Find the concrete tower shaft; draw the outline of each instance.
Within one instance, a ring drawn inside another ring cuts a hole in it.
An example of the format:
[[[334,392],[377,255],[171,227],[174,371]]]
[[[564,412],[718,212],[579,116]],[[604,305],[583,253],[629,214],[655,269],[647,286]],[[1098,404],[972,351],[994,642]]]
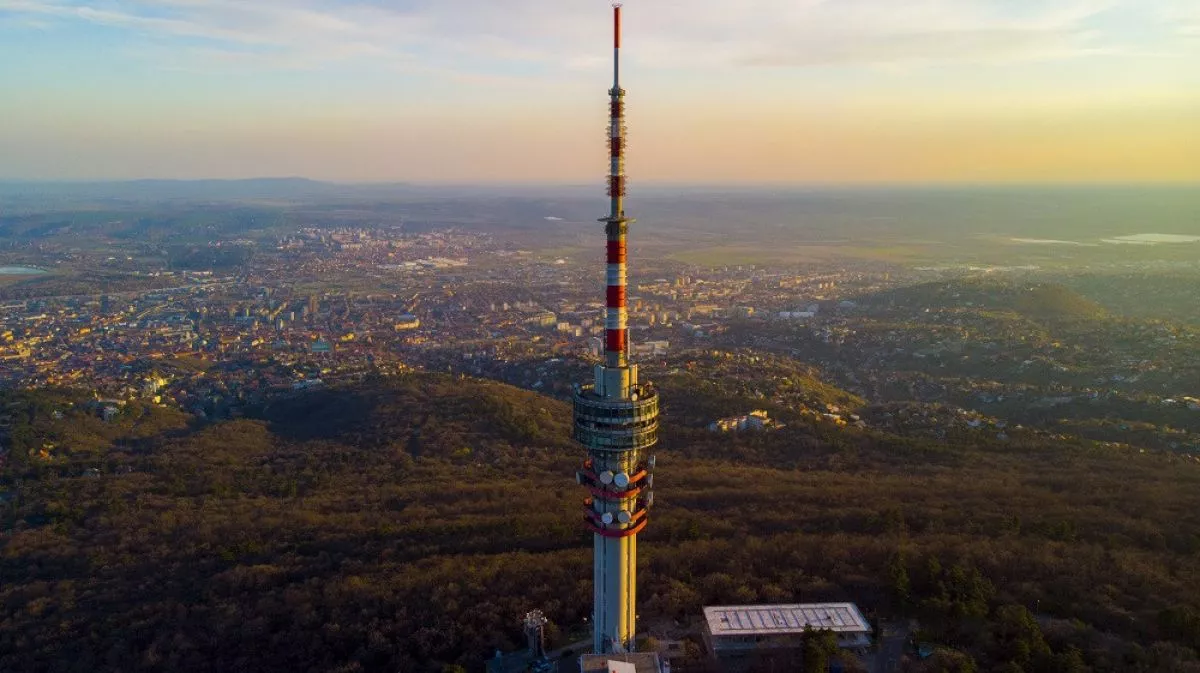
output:
[[[621,7],[614,4],[614,82],[610,90],[608,142],[610,163],[608,182],[610,212],[604,219],[607,240],[606,271],[606,333],[604,362],[596,365],[592,384],[576,386],[574,397],[574,436],[589,452],[577,479],[591,493],[584,503],[584,523],[594,534],[594,653],[632,651],[636,627],[636,565],[637,535],[647,524],[652,495],[654,457],[647,453],[657,442],[658,395],[651,385],[638,382],[637,364],[630,363],[626,297],[628,227],[634,220],[625,216],[624,201],[626,187],[624,157],[626,130],[624,116],[624,90],[620,88]]]

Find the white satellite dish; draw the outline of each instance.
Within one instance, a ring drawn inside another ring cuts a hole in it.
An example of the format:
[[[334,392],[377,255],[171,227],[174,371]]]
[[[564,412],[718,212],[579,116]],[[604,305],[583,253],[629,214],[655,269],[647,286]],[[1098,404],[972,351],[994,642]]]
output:
[[[628,511],[622,509],[617,515],[617,520],[621,523],[626,524],[630,522],[632,517]]]
[[[607,512],[602,515],[601,519],[604,524],[609,524],[613,523],[614,519],[613,514]]]
[[[614,476],[613,472],[609,471],[605,471],[599,475],[599,479],[603,484],[608,485],[613,483]]]
[[[625,488],[629,484],[630,480],[628,475],[624,471],[616,474],[613,480],[615,485],[621,488]]]

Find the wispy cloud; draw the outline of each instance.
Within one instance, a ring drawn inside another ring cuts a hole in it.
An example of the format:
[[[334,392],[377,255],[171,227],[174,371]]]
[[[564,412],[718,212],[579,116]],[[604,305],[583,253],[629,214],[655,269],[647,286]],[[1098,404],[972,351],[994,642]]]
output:
[[[495,72],[517,67],[556,71],[602,67],[606,32],[598,21],[608,6],[601,0],[403,0],[392,2],[312,0],[0,0],[0,9],[44,20],[80,21],[127,30],[148,39],[184,41],[192,56],[272,68],[308,68],[349,60],[370,60],[386,66],[454,71]],[[650,67],[722,67],[919,64],[924,63],[1068,58],[1113,48],[1106,36],[1089,28],[1087,21],[1111,8],[1115,0],[781,0],[657,0],[631,4],[628,16],[630,36],[639,46],[633,58]],[[1200,28],[1198,20],[1184,26],[1184,31]]]
[[[757,0],[758,13],[733,15],[719,10],[699,14],[672,30],[673,20],[659,9],[659,33],[670,41],[662,56],[673,54],[679,64],[700,60],[714,65],[729,64],[764,66],[861,65],[891,65],[926,62],[1000,60],[1072,56],[1096,47],[1084,22],[1112,6],[1107,0],[1043,2],[1023,11],[1014,10],[1013,3],[981,0],[914,0],[907,2],[864,0],[777,2]],[[712,35],[707,45],[696,45],[693,35]]]
[[[1178,34],[1189,37],[1200,37],[1200,4],[1192,0],[1163,0],[1166,4],[1162,12],[1163,19],[1174,27]]]

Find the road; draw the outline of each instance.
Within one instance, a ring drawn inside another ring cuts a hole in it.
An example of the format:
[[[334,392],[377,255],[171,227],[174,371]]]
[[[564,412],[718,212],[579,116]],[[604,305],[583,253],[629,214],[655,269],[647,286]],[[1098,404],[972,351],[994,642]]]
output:
[[[579,656],[592,647],[592,640],[589,636],[589,638],[570,644],[547,653],[547,659],[558,662],[558,669],[559,673],[578,673],[579,669]],[[562,659],[562,653],[567,650],[571,650],[574,653],[566,659]]]
[[[869,673],[894,673],[900,670],[900,662],[904,654],[905,647],[911,633],[910,625],[905,622],[891,622],[882,624],[878,647],[874,655],[867,658],[868,668]]]

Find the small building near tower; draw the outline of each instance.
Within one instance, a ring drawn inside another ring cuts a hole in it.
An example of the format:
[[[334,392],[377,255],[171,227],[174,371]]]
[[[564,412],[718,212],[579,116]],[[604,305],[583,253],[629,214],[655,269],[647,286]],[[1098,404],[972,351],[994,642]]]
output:
[[[593,654],[583,655],[580,660],[580,673],[670,673],[669,666],[665,668],[657,653],[650,653],[640,652],[623,654]]]
[[[822,603],[814,604],[719,606],[704,607],[705,627],[704,636],[710,652],[718,659],[737,658],[757,654],[802,649],[805,630],[831,630],[835,635],[840,648],[861,654],[871,645],[872,628],[854,603]]]

